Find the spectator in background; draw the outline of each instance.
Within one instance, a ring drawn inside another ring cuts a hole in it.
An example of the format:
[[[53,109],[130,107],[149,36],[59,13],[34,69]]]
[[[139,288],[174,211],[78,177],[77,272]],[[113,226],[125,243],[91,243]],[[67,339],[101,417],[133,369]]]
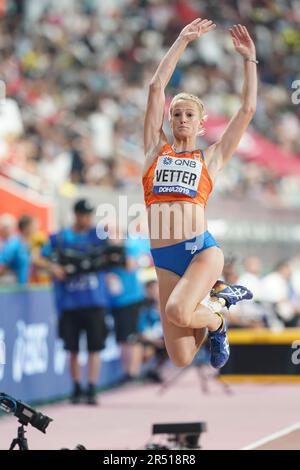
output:
[[[139,247],[135,240],[128,238],[124,239],[124,235],[120,227],[114,227],[111,223],[109,233],[111,243],[124,244],[126,257],[126,267],[114,267],[110,268],[107,274],[107,283],[109,292],[111,312],[114,319],[116,339],[121,348],[121,356],[125,374],[124,381],[130,381],[137,377],[136,358],[137,348],[135,341],[130,341],[136,336],[138,325],[138,319],[141,306],[144,299],[144,287],[139,278],[139,271],[137,259],[139,252]]]
[[[292,272],[290,264],[288,260],[283,260],[277,264],[274,270],[262,279],[261,297],[264,302],[270,305],[273,313],[274,314],[268,318],[269,326],[276,326],[287,327],[298,326],[300,323],[300,306],[294,289],[292,283]]]
[[[226,259],[223,270],[223,277],[226,282],[241,285],[245,282],[249,289],[254,289],[254,298],[248,302],[232,306],[230,311],[230,315],[228,315],[228,326],[235,328],[263,328],[265,325],[265,312],[261,304],[259,302],[259,274],[261,270],[261,263],[260,259],[254,256],[245,258],[244,265],[245,270],[239,277],[236,265],[236,259],[233,257]]]
[[[300,252],[299,254],[292,258],[291,262],[292,276],[291,281],[292,279],[292,285],[298,297],[298,298],[300,302]]]
[[[236,283],[242,285],[243,282],[247,282],[247,285],[253,294],[253,298],[247,305],[243,304],[238,305],[236,309],[233,312],[234,316],[231,320],[231,325],[236,327],[261,328],[267,327],[266,318],[266,312],[261,300],[261,278],[262,264],[260,259],[256,256],[248,256],[244,261],[244,270],[238,278]]]
[[[140,271],[140,277],[147,277],[147,273],[154,273],[155,271],[153,264],[153,259],[151,255],[151,250],[149,236],[148,224],[147,217],[147,213],[145,212],[143,217],[139,221],[137,225],[132,228],[133,232],[132,237],[130,235],[128,238],[128,243],[134,245],[136,253],[136,258],[138,267]]]
[[[33,234],[30,241],[31,243],[32,264],[31,271],[30,284],[50,284],[52,280],[51,277],[46,269],[39,266],[39,260],[41,256],[41,252],[43,248],[48,241],[48,237],[46,233],[38,229],[38,224],[36,224],[36,229]]]
[[[244,270],[238,278],[237,283],[243,285],[247,285],[253,294],[253,300],[260,300],[261,296],[261,278],[262,264],[260,258],[256,256],[248,256],[244,261]]]
[[[26,285],[29,281],[30,277],[31,259],[31,238],[35,230],[35,222],[33,218],[27,215],[22,215],[17,223],[14,217],[6,214],[1,217],[0,224],[0,237],[2,240],[2,245],[0,249],[0,273],[3,277],[0,280],[1,283],[9,283],[14,282],[20,285]],[[19,234],[16,232],[16,227],[18,224]]]
[[[237,276],[236,264],[236,260],[234,257],[230,257],[225,259],[224,264],[222,275],[224,281],[230,284],[236,284],[237,282],[238,274]]]
[[[32,283],[33,265],[33,241],[38,231],[38,224],[37,219],[29,215],[25,214],[19,218],[18,223],[18,227],[19,233],[20,243],[23,248],[24,253],[27,253],[26,265],[27,273],[27,283]]]
[[[99,352],[104,349],[107,332],[105,317],[107,310],[107,295],[104,271],[76,274],[67,278],[63,265],[51,261],[51,256],[57,254],[59,250],[64,253],[71,250],[76,253],[87,253],[91,248],[100,247],[106,242],[97,237],[96,229],[92,224],[93,213],[94,209],[87,200],[81,199],[75,203],[74,208],[75,220],[73,226],[64,229],[50,237],[49,241],[42,249],[43,260],[41,260],[40,265],[47,268],[54,278],[54,288],[58,313],[60,317],[59,322],[59,334],[64,341],[65,349],[70,352],[70,370],[73,381],[73,392],[71,396],[71,402],[75,404],[80,402],[85,398],[87,403],[93,405],[97,404],[96,393],[96,387],[100,370],[100,357]],[[88,358],[88,387],[85,394],[82,388],[80,376],[80,366],[78,358],[80,336],[83,331],[87,336]]]
[[[13,284],[17,282],[16,267],[12,265],[12,263],[14,256],[14,249],[16,229],[17,225],[17,221],[15,217],[9,214],[2,214],[0,217],[0,283],[3,285],[9,284]]]

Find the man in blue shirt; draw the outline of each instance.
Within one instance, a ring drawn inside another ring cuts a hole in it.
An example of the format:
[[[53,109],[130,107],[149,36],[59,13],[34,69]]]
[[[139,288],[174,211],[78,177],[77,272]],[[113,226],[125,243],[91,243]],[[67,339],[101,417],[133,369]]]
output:
[[[20,285],[26,285],[28,282],[30,277],[31,255],[30,238],[34,229],[34,219],[29,216],[25,215],[19,219],[18,224],[19,234],[15,233],[16,223],[14,217],[8,214],[5,214],[1,216],[0,225],[0,283],[4,284],[11,283],[16,283]]]
[[[92,224],[93,208],[87,200],[81,198],[74,206],[75,221],[72,227],[66,228],[55,234],[50,236],[49,241],[42,250],[42,256],[48,258],[47,267],[54,277],[54,291],[58,313],[60,314],[59,333],[64,341],[65,349],[70,351],[70,370],[74,385],[73,393],[71,397],[72,403],[79,403],[85,395],[88,404],[97,404],[96,397],[96,384],[98,379],[100,367],[100,359],[99,352],[104,349],[107,332],[105,320],[107,305],[107,295],[105,279],[105,275],[102,271],[79,274],[67,276],[64,266],[53,260],[53,255],[59,253],[77,253],[88,259],[88,252],[92,249],[108,243],[98,238],[95,228]],[[80,382],[80,367],[78,359],[79,345],[79,339],[82,331],[86,331],[88,351],[88,389],[84,395]]]

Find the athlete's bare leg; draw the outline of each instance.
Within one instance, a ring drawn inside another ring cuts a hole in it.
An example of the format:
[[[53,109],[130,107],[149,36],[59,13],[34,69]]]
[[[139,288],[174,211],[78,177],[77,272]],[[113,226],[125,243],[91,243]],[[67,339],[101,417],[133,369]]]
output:
[[[178,326],[197,328],[207,327],[212,331],[217,329],[220,324],[220,318],[211,312],[211,309],[203,305],[197,306],[206,296],[215,283],[221,275],[224,263],[223,252],[216,246],[205,250],[195,256],[171,294],[165,308],[167,319]]]
[[[157,268],[160,296],[160,307],[166,347],[169,355],[174,364],[179,367],[183,367],[190,364],[206,336],[207,328],[214,332],[221,324],[221,318],[201,303],[220,276],[223,268],[224,260],[222,252],[218,247],[212,247],[196,255],[189,266],[185,273],[181,278],[174,273],[164,269]]]

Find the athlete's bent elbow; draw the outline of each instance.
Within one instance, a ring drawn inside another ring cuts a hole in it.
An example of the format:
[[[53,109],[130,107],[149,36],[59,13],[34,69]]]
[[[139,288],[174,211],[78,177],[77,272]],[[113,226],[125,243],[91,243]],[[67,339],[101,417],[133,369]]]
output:
[[[256,109],[256,106],[254,105],[244,105],[241,109],[242,113],[248,117],[252,118],[255,113]]]
[[[152,91],[158,91],[163,89],[163,87],[161,81],[158,77],[153,77],[149,84],[149,90]]]

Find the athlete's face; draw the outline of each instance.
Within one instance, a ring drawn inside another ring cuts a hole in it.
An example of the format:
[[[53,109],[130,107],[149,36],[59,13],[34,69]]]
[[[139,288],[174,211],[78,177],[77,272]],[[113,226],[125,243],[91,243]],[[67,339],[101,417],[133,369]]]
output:
[[[170,121],[170,125],[174,136],[179,140],[185,140],[188,138],[195,137],[199,132],[202,126],[202,121],[199,114],[199,109],[197,105],[194,101],[188,100],[178,100],[173,107]]]

